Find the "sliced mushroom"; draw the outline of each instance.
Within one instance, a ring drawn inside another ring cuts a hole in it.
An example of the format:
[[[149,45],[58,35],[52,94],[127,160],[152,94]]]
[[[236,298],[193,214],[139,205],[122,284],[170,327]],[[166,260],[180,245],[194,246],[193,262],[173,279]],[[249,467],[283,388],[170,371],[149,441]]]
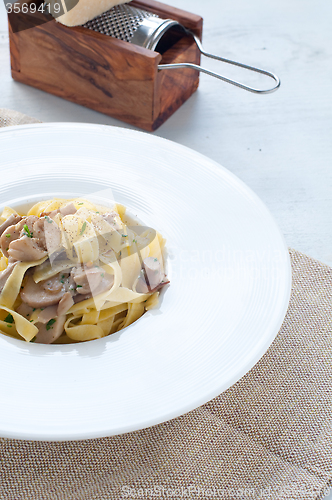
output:
[[[77,211],[73,203],[70,203],[64,207],[60,208],[59,211],[62,216],[71,215],[75,214]]]
[[[145,259],[144,258],[141,274],[137,281],[136,288],[137,293],[148,293],[155,290],[158,285],[163,281],[164,275],[161,270],[161,266],[159,260],[152,257],[149,257]]]
[[[15,225],[9,226],[6,231],[4,231],[0,238],[1,252],[8,258],[8,254],[9,244],[13,241],[20,238],[20,233],[25,223],[25,218],[24,218]]]
[[[61,336],[63,332],[66,319],[66,316],[58,316],[60,317],[53,318],[45,324],[41,323],[36,323],[35,325],[38,329],[38,333],[36,336],[35,343],[41,343],[48,344],[52,343]]]
[[[5,230],[9,227],[13,225],[16,225],[21,219],[22,221],[22,217],[17,214],[11,214],[7,219],[0,227],[0,235],[2,235]]]
[[[8,251],[11,243],[16,240],[25,235],[28,234],[24,228],[25,224],[27,226],[31,237],[33,234],[33,224],[39,218],[35,216],[23,217],[17,224],[8,227],[0,237],[0,242],[2,253],[8,258]]]
[[[40,215],[40,217],[48,217],[53,219],[60,211],[58,210],[54,210],[50,212],[42,212]]]
[[[61,242],[61,231],[57,224],[51,218],[46,216],[39,219],[34,223],[33,228],[33,236],[39,240],[38,242],[40,246],[47,250],[50,255],[54,253],[55,251],[59,251]]]
[[[16,308],[16,312],[23,316],[27,319],[30,319],[32,314],[34,310],[33,308],[24,302],[23,302]]]
[[[52,305],[42,309],[41,311],[38,315],[37,321],[44,324],[48,322],[57,316],[57,310],[58,306],[56,305]]]
[[[40,219],[36,216],[32,216],[34,215],[30,216],[24,217],[20,223],[25,222],[24,223],[21,230],[21,236],[22,236],[28,233],[24,227],[25,226],[27,226],[28,229],[31,234],[33,233],[33,227],[34,223],[38,221]]]
[[[42,248],[38,245],[38,240],[34,238],[27,236],[23,236],[13,241],[9,245],[8,254],[12,259],[23,262],[36,261],[41,259],[47,255],[47,251]]]
[[[92,294],[93,296],[97,296],[97,295],[102,293],[110,289],[111,289],[112,286],[114,282],[114,276],[109,274],[104,274],[104,276],[102,276],[102,279],[98,287],[94,289],[93,293]]]
[[[66,292],[67,283],[62,283],[60,273],[51,278],[35,283],[32,275],[29,274],[23,281],[23,288],[20,293],[21,299],[32,307],[39,308],[44,308],[53,305],[58,304],[63,296]]]
[[[45,224],[45,218],[43,217],[44,218],[40,218],[33,224],[32,233],[34,238],[39,240],[38,241],[39,245],[45,249],[47,248],[46,246],[46,242],[44,226]]]
[[[98,267],[79,266],[72,269],[71,275],[76,285],[76,292],[83,295],[93,293],[99,286],[101,284],[104,272],[102,268]]]
[[[74,306],[74,301],[72,296],[70,292],[66,292],[61,299],[57,308],[57,312],[56,315],[59,316],[65,315],[68,311],[73,304]]]
[[[74,304],[76,304],[83,301],[91,298],[92,296],[92,295],[90,292],[89,294],[83,295],[78,294],[74,296],[73,295]]]

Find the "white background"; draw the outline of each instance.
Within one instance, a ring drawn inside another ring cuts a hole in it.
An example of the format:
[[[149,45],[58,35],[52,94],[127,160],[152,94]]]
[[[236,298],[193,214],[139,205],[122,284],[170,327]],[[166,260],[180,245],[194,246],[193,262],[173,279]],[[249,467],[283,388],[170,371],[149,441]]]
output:
[[[154,133],[188,146],[212,158],[233,172],[255,191],[270,209],[285,236],[288,245],[332,265],[332,34],[331,24],[332,3],[325,0],[280,0],[274,2],[262,0],[222,2],[218,0],[174,0],[178,7],[202,15],[204,19],[204,44],[206,49],[221,55],[272,70],[281,77],[281,88],[272,95],[254,95],[204,75],[197,93],[158,130]],[[0,107],[11,108],[35,117],[45,122],[66,121],[100,123],[125,127],[130,127],[121,122],[11,80],[6,15],[4,5],[0,0]],[[227,75],[268,87],[271,80],[261,77],[253,80],[246,73],[212,61],[203,61],[208,67]]]

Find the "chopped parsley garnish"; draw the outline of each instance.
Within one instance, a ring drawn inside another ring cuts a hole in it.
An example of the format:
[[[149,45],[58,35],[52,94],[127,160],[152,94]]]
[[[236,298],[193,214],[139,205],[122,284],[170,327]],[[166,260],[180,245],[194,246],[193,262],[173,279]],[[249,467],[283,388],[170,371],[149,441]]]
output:
[[[27,225],[28,224],[24,224],[23,228],[25,232],[25,235],[29,237],[30,238],[34,237],[33,236],[33,233],[31,232],[30,231]]]
[[[76,288],[81,288],[83,286],[81,285],[77,285]]]
[[[85,203],[81,202],[79,203],[77,204],[79,205],[83,205]]]
[[[14,323],[14,319],[12,315],[9,313],[4,320],[5,322],[13,324],[11,323]]]
[[[159,260],[156,258],[154,258],[154,261],[157,262]]]
[[[97,211],[96,214],[100,214],[101,213]]]
[[[9,234],[8,232],[6,235],[7,238],[10,238],[11,236],[10,232]]]
[[[87,221],[85,221],[82,226],[80,234],[81,236],[83,234],[86,228],[87,223],[85,222]]]
[[[45,218],[48,223],[52,223],[54,221],[52,219],[47,216],[45,216]]]
[[[9,247],[7,247],[6,250],[7,252],[9,249]]]
[[[37,308],[33,308],[33,313],[36,309]]]
[[[103,274],[102,272],[101,277],[104,278],[104,273]]]
[[[6,324],[8,325],[6,326],[11,328],[13,325],[11,324]]]
[[[128,237],[128,235],[126,235],[122,234],[122,237]]]
[[[56,321],[56,319],[52,318],[54,319],[49,320],[47,324],[46,325],[46,330],[48,330],[52,328],[52,326]]]

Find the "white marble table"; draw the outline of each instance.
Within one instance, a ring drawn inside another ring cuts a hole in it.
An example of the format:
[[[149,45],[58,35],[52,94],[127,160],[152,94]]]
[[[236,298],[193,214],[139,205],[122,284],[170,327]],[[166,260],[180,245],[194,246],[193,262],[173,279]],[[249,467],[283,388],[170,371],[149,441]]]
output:
[[[232,171],[256,192],[266,204],[276,219],[289,245],[326,263],[332,264],[332,36],[331,24],[332,3],[325,0],[280,0],[276,2],[235,0],[231,2],[187,0],[177,0],[176,6],[202,15],[205,19],[204,42],[207,49],[228,57],[275,71],[281,78],[282,86],[275,94],[258,96],[241,90],[203,75],[199,91],[155,133],[190,147],[212,158]],[[44,121],[68,121],[98,123],[127,127],[124,123],[13,81],[10,74],[7,22],[4,5],[0,1],[0,107],[15,109]],[[214,62],[208,62],[207,66],[223,73],[245,79],[245,74]],[[270,79],[259,81],[269,86]]]

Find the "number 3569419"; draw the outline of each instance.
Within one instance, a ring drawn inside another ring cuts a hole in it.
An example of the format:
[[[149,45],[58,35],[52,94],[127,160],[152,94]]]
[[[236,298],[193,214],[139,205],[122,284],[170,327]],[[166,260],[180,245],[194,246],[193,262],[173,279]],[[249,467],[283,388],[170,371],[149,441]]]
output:
[[[50,13],[51,9],[50,4],[41,4],[38,8],[35,3],[22,3],[17,2],[13,3],[9,3],[5,4],[6,9],[8,13],[23,13],[23,14],[40,12],[45,13]],[[59,14],[61,10],[61,6],[60,3],[54,3],[52,6],[52,13]]]

